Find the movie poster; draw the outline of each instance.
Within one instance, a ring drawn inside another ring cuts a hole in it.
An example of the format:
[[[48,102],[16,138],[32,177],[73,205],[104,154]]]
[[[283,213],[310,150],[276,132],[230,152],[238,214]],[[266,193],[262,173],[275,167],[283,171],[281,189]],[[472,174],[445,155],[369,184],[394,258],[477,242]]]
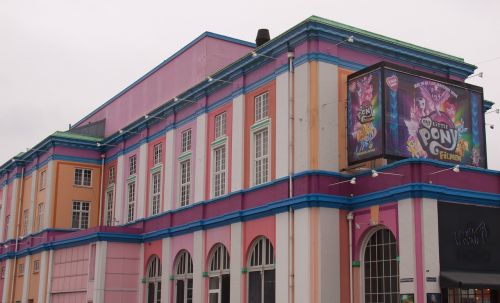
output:
[[[425,158],[455,163],[484,167],[486,162],[484,147],[482,111],[481,94],[464,88],[389,69],[384,70],[385,99],[386,155],[391,156],[402,157]]]
[[[383,140],[382,125],[381,71],[379,69],[352,79],[348,83],[348,147],[348,159],[349,163],[362,161],[382,155],[382,144]]]

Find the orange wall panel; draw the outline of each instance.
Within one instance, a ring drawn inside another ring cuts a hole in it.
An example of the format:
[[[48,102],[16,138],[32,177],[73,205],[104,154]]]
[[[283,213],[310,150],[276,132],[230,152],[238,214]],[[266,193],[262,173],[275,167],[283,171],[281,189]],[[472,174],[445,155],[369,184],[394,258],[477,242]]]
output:
[[[33,303],[37,303],[38,295],[39,280],[40,280],[39,276],[39,272],[35,273],[33,265],[36,259],[40,262],[40,268],[41,266],[41,254],[34,254],[36,255],[32,255],[31,260],[30,270],[29,279],[30,277],[29,285],[28,300],[33,300]]]

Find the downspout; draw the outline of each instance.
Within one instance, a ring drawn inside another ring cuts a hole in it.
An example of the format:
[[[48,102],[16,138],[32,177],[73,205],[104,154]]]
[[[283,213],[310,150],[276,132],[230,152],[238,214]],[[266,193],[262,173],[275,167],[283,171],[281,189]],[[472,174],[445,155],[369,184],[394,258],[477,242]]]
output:
[[[350,303],[353,303],[353,272],[352,267],[353,263],[352,254],[352,221],[354,217],[352,212],[348,212],[346,219],[348,220],[348,227],[349,247],[349,285]]]
[[[288,61],[288,95],[289,99],[288,114],[289,117],[288,122],[288,161],[289,195],[290,200],[293,196],[293,185],[294,163],[294,96],[293,92],[294,86],[294,52],[290,51],[287,53]],[[288,266],[289,278],[289,302],[294,303],[294,210],[290,205],[288,212],[288,227],[289,239],[288,244],[289,262]]]
[[[24,179],[24,165],[21,170],[21,174],[20,183],[21,181],[20,189],[18,193],[19,208],[18,212],[16,237],[15,244],[15,253],[14,257],[12,273],[13,275],[11,283],[10,292],[10,297],[11,297],[10,301],[13,302],[14,292],[14,287],[16,274],[17,264],[16,265],[17,260],[17,256],[19,241],[20,227],[22,200],[23,195]]]
[[[101,217],[103,205],[102,204],[103,198],[102,200],[103,194],[103,186],[104,182],[103,178],[104,172],[105,153],[101,154],[101,163],[100,182],[100,186],[99,205],[99,209],[98,214],[99,212],[98,222],[98,226],[101,226],[102,221],[102,217]]]

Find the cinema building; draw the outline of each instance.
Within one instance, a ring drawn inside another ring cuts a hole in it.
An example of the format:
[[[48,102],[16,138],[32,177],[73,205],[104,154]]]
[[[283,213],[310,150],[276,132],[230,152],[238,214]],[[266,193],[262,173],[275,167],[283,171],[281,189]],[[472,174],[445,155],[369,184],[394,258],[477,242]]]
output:
[[[261,31],[256,44],[206,32],[65,131],[52,133],[31,149],[16,156],[0,167],[0,295],[2,302],[42,303],[109,302],[187,303],[264,302],[499,302],[500,278],[500,172],[487,169],[484,115],[493,103],[483,100],[483,89],[463,82],[477,68],[463,59],[313,16],[269,41]]]

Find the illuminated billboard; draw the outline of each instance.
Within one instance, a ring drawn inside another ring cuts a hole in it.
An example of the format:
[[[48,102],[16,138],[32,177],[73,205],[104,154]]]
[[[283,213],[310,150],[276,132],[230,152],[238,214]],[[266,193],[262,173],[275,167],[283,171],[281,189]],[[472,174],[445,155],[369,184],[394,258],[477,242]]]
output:
[[[486,167],[486,152],[484,131],[483,97],[481,88],[460,82],[441,78],[388,63],[381,63],[349,76],[348,82],[348,155],[349,165],[381,157],[391,159],[414,158],[424,158],[479,167]],[[370,112],[367,101],[370,90],[372,95],[372,118],[363,120],[359,118]],[[366,143],[366,137],[371,138],[371,142]],[[382,122],[378,123],[380,117]]]

